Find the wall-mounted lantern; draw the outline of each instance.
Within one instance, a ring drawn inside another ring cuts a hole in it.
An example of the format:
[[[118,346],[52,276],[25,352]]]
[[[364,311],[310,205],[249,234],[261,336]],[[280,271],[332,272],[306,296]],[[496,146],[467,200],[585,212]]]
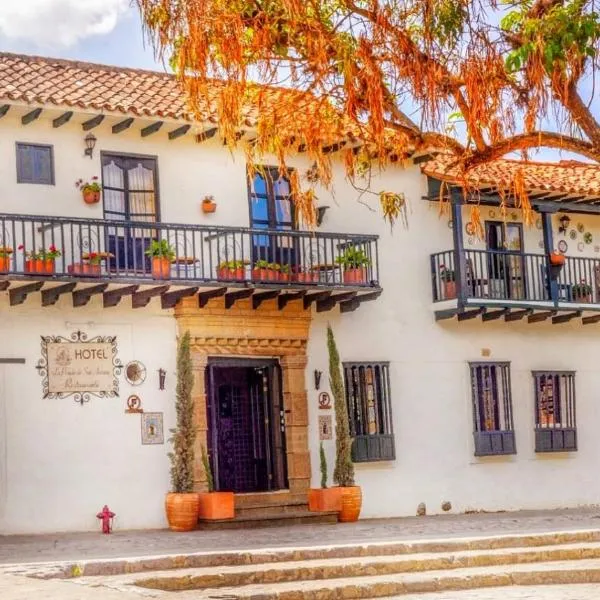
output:
[[[165,389],[166,371],[162,368],[158,370],[159,376],[159,390],[163,391]]]
[[[565,214],[563,214],[560,218],[559,220],[560,224],[558,231],[564,235],[566,235],[568,228],[570,224],[571,220],[569,216]]]
[[[93,151],[95,147],[97,139],[92,133],[88,133],[85,137],[84,140],[86,147],[84,152],[84,156],[89,156],[91,160],[93,156]]]
[[[314,380],[315,390],[319,390],[320,388],[320,382],[322,374],[322,372],[318,370],[314,370]]]

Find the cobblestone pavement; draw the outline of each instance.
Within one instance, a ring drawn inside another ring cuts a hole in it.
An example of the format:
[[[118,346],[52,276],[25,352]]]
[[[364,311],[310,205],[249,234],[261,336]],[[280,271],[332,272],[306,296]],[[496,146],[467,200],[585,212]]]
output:
[[[167,530],[119,531],[107,536],[96,532],[0,536],[0,564],[106,558],[120,558],[210,551],[289,547],[306,547],[324,545],[460,537],[566,531],[588,529],[600,529],[600,507],[594,508],[547,511],[527,511],[500,513],[482,513],[467,515],[447,515],[379,520],[363,520],[356,523],[325,525],[306,525],[242,530],[198,531],[187,533],[174,533]]]
[[[440,593],[398,596],[387,600],[598,600],[600,596],[600,585],[594,584],[575,584],[571,585],[565,585],[526,587],[519,586],[483,589]]]

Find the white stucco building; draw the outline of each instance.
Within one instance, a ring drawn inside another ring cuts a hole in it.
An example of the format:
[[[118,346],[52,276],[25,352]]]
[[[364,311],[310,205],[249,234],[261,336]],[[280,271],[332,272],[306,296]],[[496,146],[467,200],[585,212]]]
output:
[[[175,357],[177,335],[188,328],[192,335],[199,446],[208,444],[219,488],[235,490],[238,512],[304,510],[309,485],[318,485],[320,423],[333,415],[321,394],[328,391],[326,324],[332,324],[345,370],[358,483],[363,487],[363,517],[411,516],[422,501],[433,514],[448,500],[453,511],[546,508],[597,504],[600,492],[595,463],[600,451],[596,392],[600,385],[595,353],[600,312],[600,179],[597,168],[576,164],[527,166],[525,178],[536,213],[533,227],[522,226],[522,212],[510,207],[505,218],[491,189],[516,164],[501,161],[478,172],[484,234],[478,237],[456,188],[447,214],[440,215],[438,179],[454,181],[442,158],[397,164],[378,175],[374,186],[405,194],[409,227],[397,225],[393,233],[381,217],[376,196],[367,207],[345,179],[342,161],[336,159],[334,195],[321,189],[318,206],[329,206],[316,233],[297,230],[288,184],[266,168],[249,183],[243,150],[231,153],[217,134],[214,121],[190,122],[175,81],[167,75],[51,59],[0,54],[0,259],[0,337],[0,534],[97,529],[96,514],[105,503],[117,514],[117,528],[165,527],[164,496],[169,487],[168,430],[174,425]],[[175,258],[159,278],[144,253],[153,241],[163,241]],[[97,176],[103,187],[100,201],[87,204],[73,183]],[[358,250],[361,268],[350,277],[339,262]],[[567,257],[563,266],[549,266],[549,251],[556,249]],[[52,245],[60,252],[50,272],[41,272]],[[291,164],[302,171],[310,166],[300,153]],[[217,210],[204,213],[202,200],[212,196]],[[332,467],[333,440],[323,442]],[[252,138],[251,114],[242,137]],[[100,352],[85,360],[84,349]]]

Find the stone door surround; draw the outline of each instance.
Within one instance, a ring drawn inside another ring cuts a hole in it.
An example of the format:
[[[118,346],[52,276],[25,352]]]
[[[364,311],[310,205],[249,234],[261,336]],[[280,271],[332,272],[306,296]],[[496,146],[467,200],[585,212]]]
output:
[[[301,301],[289,302],[283,310],[278,310],[276,299],[263,302],[258,309],[252,309],[251,300],[239,300],[232,308],[226,309],[222,298],[214,298],[203,308],[199,308],[197,298],[191,297],[181,300],[175,310],[179,334],[190,331],[194,379],[193,395],[195,406],[195,421],[197,429],[194,481],[196,491],[206,491],[206,480],[201,461],[201,446],[206,446],[207,426],[207,403],[205,375],[209,357],[217,356],[274,358],[278,360],[281,367],[283,401],[286,412],[286,439],[288,478],[290,495],[286,495],[290,502],[304,500],[310,485],[310,456],[308,446],[308,416],[307,393],[305,382],[306,352],[311,316],[311,309],[305,310]]]

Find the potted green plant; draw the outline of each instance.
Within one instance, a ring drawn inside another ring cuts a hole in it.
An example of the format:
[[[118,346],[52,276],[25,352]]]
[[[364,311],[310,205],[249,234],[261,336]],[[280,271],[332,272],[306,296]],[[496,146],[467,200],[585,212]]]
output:
[[[332,328],[328,324],[327,331],[327,342],[329,361],[330,386],[334,401],[335,418],[336,456],[335,467],[333,475],[334,482],[339,486],[341,499],[339,518],[340,522],[352,522],[358,520],[362,504],[362,495],[361,488],[354,483],[354,467],[351,456],[352,441],[349,429],[349,419],[339,356]]]
[[[318,283],[320,280],[318,271],[315,271],[309,268],[299,270],[293,274],[293,280],[300,283]]]
[[[341,255],[336,258],[336,263],[342,266],[343,272],[343,279],[344,283],[349,285],[358,284],[366,284],[368,276],[368,268],[371,264],[371,261],[363,249],[356,246],[348,246]]]
[[[582,279],[579,283],[572,286],[572,297],[575,302],[584,303],[592,303],[592,286],[587,283],[585,279]]]
[[[101,185],[98,180],[98,176],[94,176],[89,182],[80,179],[75,182],[76,187],[82,192],[83,199],[86,204],[94,204],[100,202],[101,189]]]
[[[440,275],[439,273],[440,280],[443,285],[443,299],[451,299],[456,298],[456,287],[455,274],[454,270],[449,269],[445,265],[441,264],[439,267]]]
[[[10,270],[10,266],[11,256],[13,252],[13,248],[6,246],[2,246],[0,249],[0,272],[5,273]]]
[[[176,426],[169,441],[173,448],[169,455],[171,463],[171,483],[172,491],[167,494],[165,504],[167,520],[171,529],[175,531],[189,531],[194,529],[197,523],[199,507],[199,494],[193,491],[194,483],[194,446],[196,435],[196,428],[193,420],[194,406],[192,391],[194,381],[190,348],[190,334],[187,330],[179,342],[177,357],[177,378],[175,407],[176,411]]]
[[[232,260],[230,261],[222,261],[218,266],[218,279],[223,280],[245,280],[245,265],[244,261],[238,260]]]
[[[168,279],[170,276],[171,268],[171,264],[175,258],[175,251],[172,245],[165,239],[161,239],[159,240],[152,240],[145,253],[148,256],[152,258],[152,265],[151,269],[153,277],[157,279]]]
[[[198,515],[200,519],[207,520],[222,520],[234,518],[235,513],[234,506],[234,493],[227,491],[214,491],[214,480],[208,455],[204,446],[201,446],[202,462],[206,477],[207,485],[207,492],[199,493],[199,510]]]
[[[282,264],[277,266],[279,266],[278,274],[279,272],[279,278],[278,276],[279,281],[285,282],[289,282],[291,278],[291,270],[289,265],[287,264]]]
[[[262,259],[256,261],[252,270],[252,279],[256,281],[278,281],[279,275],[280,265],[276,263],[271,263]]]
[[[327,488],[328,471],[327,462],[323,444],[321,441],[319,450],[320,456],[320,469],[321,477],[320,488],[313,488],[309,489],[308,502],[310,511],[317,512],[321,512],[340,511],[341,507],[341,488],[337,487]]]

